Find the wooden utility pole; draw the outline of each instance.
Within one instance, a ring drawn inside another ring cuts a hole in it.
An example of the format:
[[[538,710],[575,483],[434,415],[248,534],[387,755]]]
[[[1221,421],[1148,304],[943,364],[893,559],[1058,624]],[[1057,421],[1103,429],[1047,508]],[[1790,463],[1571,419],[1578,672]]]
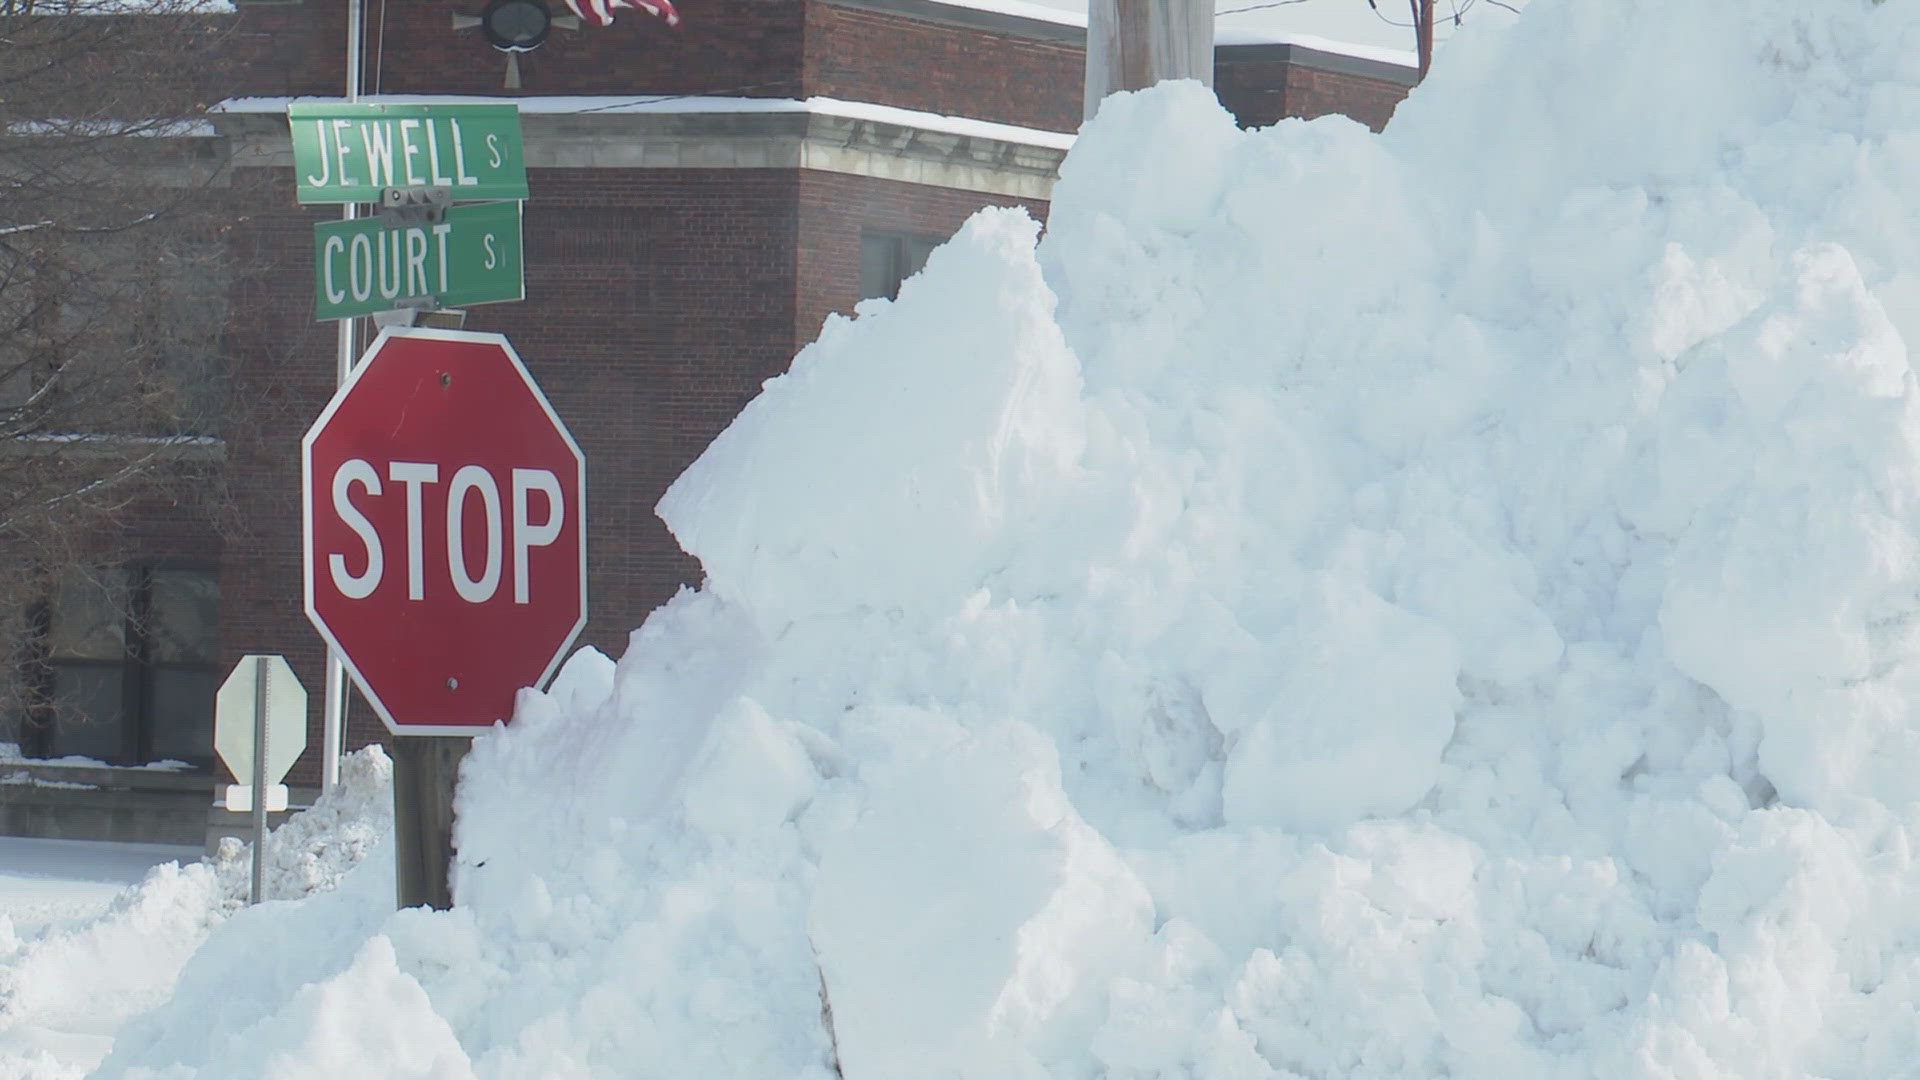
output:
[[[1090,120],[1107,94],[1125,90],[1139,90],[1169,79],[1194,79],[1210,87],[1213,83],[1213,0],[1089,0],[1085,88],[1082,115]]]
[[[472,744],[469,736],[398,736],[393,741],[396,860],[396,900],[401,909],[424,905],[442,911],[452,908],[451,867],[455,852],[453,840],[454,800],[460,764]]]
[[[1414,21],[1419,76],[1423,81],[1430,68],[1434,46],[1434,0],[1409,0],[1411,10]]]

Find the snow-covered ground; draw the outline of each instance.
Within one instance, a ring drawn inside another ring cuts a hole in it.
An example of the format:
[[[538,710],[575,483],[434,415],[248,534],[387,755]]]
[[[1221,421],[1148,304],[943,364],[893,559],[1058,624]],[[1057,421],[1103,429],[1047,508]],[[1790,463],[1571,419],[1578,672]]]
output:
[[[168,1000],[183,966],[216,927],[243,910],[251,885],[251,849],[230,840],[209,860],[198,848],[0,838],[0,1080],[65,1080],[87,1074],[107,1054],[125,1021]],[[267,899],[282,902],[337,889],[341,881],[391,829],[390,764],[376,747],[348,757],[337,792],[272,834],[265,881]],[[383,879],[390,905],[392,874],[389,863],[364,874],[376,890]]]
[[[0,918],[5,918],[16,936],[27,937],[97,918],[120,891],[144,878],[152,867],[169,862],[198,862],[202,853],[197,847],[0,837]]]
[[[659,511],[708,576],[648,618],[617,661],[586,649],[473,749],[461,773],[454,910],[391,912],[391,859],[338,860],[285,900],[231,914],[221,885],[142,887],[159,918],[139,923],[140,893],[70,936],[0,958],[0,1015],[62,1031],[70,1001],[117,1002],[101,1078],[275,1077],[1201,1080],[1920,1077],[1920,379],[1920,3],[1855,0],[1538,0],[1513,26],[1464,30],[1383,136],[1337,118],[1244,132],[1193,84],[1112,98],[1069,153],[1045,233],[1017,211],[982,212],[899,295],[829,324],[669,491]],[[371,845],[373,799],[305,828],[301,852],[354,824]],[[166,963],[118,962],[164,943]]]
[[[98,923],[120,894],[158,868],[161,878],[173,873],[173,864],[197,862],[202,854],[197,848],[0,837],[0,962],[7,970],[0,977],[0,1077],[50,1077],[69,1074],[77,1065],[102,1058],[124,1013],[113,1015],[110,1008],[68,1011],[58,1020],[43,1013],[29,1017],[15,1007],[19,1000],[38,989],[20,986],[16,972],[22,959],[40,943],[63,940]],[[37,977],[49,987],[68,982],[77,973],[39,964]],[[98,959],[129,967],[142,963],[138,951]]]

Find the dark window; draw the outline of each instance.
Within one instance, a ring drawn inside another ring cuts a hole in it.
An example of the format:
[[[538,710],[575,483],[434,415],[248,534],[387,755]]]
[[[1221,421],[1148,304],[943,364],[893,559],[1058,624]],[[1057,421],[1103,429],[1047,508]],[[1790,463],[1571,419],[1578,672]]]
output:
[[[861,298],[897,298],[901,284],[922,269],[931,251],[944,241],[936,238],[867,230],[861,235]]]
[[[220,675],[214,661],[217,645],[218,585],[213,571],[171,567],[137,566],[68,574],[38,620],[43,633],[42,706],[29,733],[28,751],[40,757],[79,755],[118,764],[135,764],[171,759],[203,767],[211,766],[212,709]]]

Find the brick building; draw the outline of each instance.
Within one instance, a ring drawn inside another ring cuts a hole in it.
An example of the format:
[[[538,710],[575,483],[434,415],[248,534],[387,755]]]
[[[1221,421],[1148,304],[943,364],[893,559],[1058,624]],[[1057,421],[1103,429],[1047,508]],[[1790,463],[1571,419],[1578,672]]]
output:
[[[531,192],[524,209],[526,301],[470,308],[465,328],[506,332],[588,455],[591,618],[580,640],[618,656],[629,630],[699,571],[651,512],[667,485],[822,325],[866,296],[888,294],[977,208],[1018,205],[1043,218],[1053,177],[1080,121],[1084,29],[1062,14],[1019,15],[933,0],[685,0],[678,30],[629,10],[611,27],[556,31],[540,49],[519,56],[519,88],[504,90],[505,58],[452,16],[479,14],[481,0],[368,3],[364,100],[476,95],[519,101]],[[296,207],[285,108],[288,97],[339,97],[345,64],[346,0],[239,4],[209,65],[220,101],[201,135],[230,164],[220,195],[232,219],[225,359],[238,421],[198,466],[222,473],[232,502],[218,518],[164,505],[139,518],[138,557],[115,572],[111,605],[80,583],[47,604],[44,660],[68,723],[13,725],[30,758],[80,754],[124,767],[174,757],[194,767],[166,784],[195,792],[164,829],[150,796],[17,785],[0,802],[0,831],[193,836],[217,767],[211,756],[211,690],[240,653],[284,653],[310,689],[316,747],[324,648],[302,613],[299,436],[334,390],[335,324],[313,321],[313,225],[337,211]],[[1342,111],[1378,128],[1414,79],[1406,67],[1281,42],[1225,45],[1215,52],[1218,93],[1245,125]],[[379,741],[385,733],[367,708],[351,710],[347,746]],[[89,769],[84,781],[133,788],[154,771]],[[81,629],[123,610],[141,614],[124,629],[90,638]],[[310,749],[289,781],[316,784],[317,757]],[[58,770],[21,765],[42,779]]]

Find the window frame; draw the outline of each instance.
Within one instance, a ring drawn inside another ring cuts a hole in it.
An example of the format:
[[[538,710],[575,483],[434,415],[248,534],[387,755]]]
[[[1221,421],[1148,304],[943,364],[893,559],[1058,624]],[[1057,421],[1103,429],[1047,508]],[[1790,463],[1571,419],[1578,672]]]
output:
[[[933,250],[949,238],[906,231],[863,227],[860,231],[860,279],[858,286],[859,300],[881,298],[895,301],[904,282],[919,273]],[[873,246],[886,245],[884,258],[886,265],[876,276],[887,281],[886,287],[876,292],[873,286],[878,282],[869,278],[869,254]]]
[[[49,758],[70,752],[58,746],[58,687],[60,671],[105,671],[118,668],[119,735],[115,752],[100,759],[114,766],[139,766],[162,760],[186,761],[193,772],[212,772],[215,755],[211,747],[211,699],[205,720],[209,745],[204,755],[157,754],[155,748],[158,727],[156,674],[167,671],[219,676],[218,641],[219,570],[216,565],[182,560],[154,559],[129,561],[111,569],[126,574],[125,596],[115,602],[120,609],[121,655],[116,657],[62,656],[53,652],[57,593],[36,603],[28,612],[28,630],[32,643],[23,675],[29,696],[20,730],[22,750],[29,758]],[[160,659],[156,654],[154,587],[156,574],[179,572],[205,575],[213,585],[214,618],[204,660]]]

